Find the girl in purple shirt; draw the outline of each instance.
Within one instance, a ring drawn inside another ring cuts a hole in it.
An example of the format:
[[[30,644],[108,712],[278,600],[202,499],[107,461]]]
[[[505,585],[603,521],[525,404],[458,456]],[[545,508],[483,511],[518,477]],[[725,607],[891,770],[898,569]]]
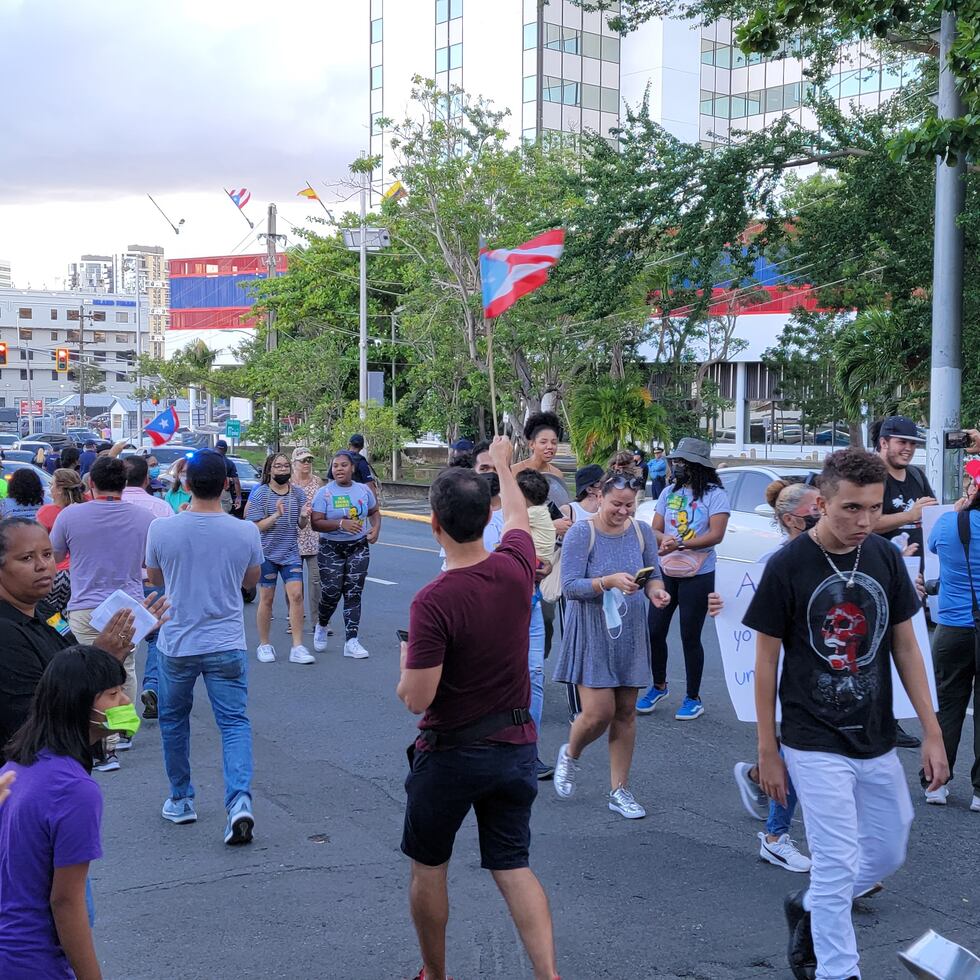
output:
[[[54,656],[38,686],[27,720],[4,749],[9,762],[0,770],[0,775],[16,773],[16,787],[0,810],[0,975],[7,980],[58,979],[101,980],[102,976],[94,946],[86,903],[86,881],[90,862],[101,857],[100,826],[102,810],[102,793],[91,776],[92,746],[105,735],[105,711],[130,703],[123,690],[126,672],[119,661],[96,647],[73,646]]]

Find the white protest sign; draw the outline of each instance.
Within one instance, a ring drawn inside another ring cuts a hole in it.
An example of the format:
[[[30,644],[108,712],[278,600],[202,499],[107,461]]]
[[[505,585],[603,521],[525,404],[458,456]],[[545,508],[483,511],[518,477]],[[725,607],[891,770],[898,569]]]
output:
[[[729,694],[739,720],[753,723],[757,720],[754,696],[754,680],[756,633],[742,622],[765,567],[765,561],[751,564],[719,561],[716,570],[716,591],[723,597],[724,607],[714,620]],[[920,609],[913,618],[913,626],[922,656],[933,704],[937,706],[934,672],[931,661],[929,638],[924,611]],[[892,663],[893,709],[895,717],[901,719],[915,717],[915,712],[895,667]],[[906,560],[906,566],[913,581],[918,572],[919,561],[916,557]],[[782,714],[777,696],[777,722]]]
[[[733,706],[740,721],[753,722],[757,721],[754,694],[754,676],[756,645],[756,633],[742,622],[765,567],[765,562],[747,563],[719,561],[716,568],[716,591],[723,597],[724,607],[714,620],[721,651],[726,683]],[[779,709],[777,698],[777,714]]]
[[[924,568],[924,581],[938,580],[940,573],[940,564],[938,555],[929,551],[928,542],[934,527],[940,516],[954,510],[954,504],[936,505],[922,509],[922,525],[924,557],[925,561]]]

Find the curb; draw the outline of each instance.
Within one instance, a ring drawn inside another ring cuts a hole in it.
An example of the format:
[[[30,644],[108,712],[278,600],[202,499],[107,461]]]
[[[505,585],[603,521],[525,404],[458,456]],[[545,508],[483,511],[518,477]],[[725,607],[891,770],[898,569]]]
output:
[[[383,517],[404,520],[419,522],[430,524],[430,518],[426,516],[417,514],[383,509],[379,511]]]

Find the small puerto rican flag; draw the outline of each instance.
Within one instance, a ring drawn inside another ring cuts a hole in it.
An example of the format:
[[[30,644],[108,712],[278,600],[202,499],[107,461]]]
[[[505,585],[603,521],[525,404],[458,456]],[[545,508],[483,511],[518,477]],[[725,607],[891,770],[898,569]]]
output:
[[[558,261],[563,251],[564,229],[555,229],[537,236],[513,249],[489,249],[481,239],[480,256],[480,267],[484,316],[489,319],[498,316],[515,303],[522,296],[538,288],[547,281],[548,272]]]
[[[159,414],[144,427],[144,431],[150,438],[155,446],[163,445],[172,439],[180,424],[176,409],[172,406]]]

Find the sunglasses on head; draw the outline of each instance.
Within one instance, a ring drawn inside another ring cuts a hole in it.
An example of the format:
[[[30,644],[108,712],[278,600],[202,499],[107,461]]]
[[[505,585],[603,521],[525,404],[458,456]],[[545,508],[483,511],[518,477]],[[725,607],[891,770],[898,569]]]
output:
[[[644,481],[637,477],[631,477],[621,474],[606,478],[602,483],[603,488],[611,485],[616,489],[629,489],[637,491],[644,487]]]

